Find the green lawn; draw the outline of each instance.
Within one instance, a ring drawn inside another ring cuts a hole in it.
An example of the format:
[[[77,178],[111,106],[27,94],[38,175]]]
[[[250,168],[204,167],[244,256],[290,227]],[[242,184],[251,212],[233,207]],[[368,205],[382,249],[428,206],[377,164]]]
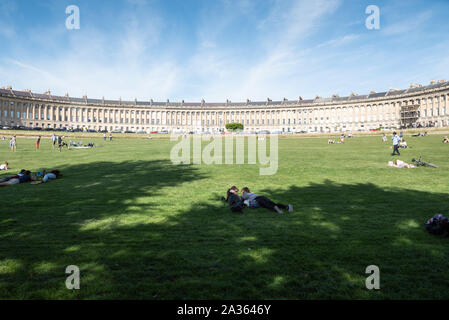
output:
[[[407,162],[421,155],[441,168],[396,169],[386,166],[391,157],[390,143],[382,144],[380,136],[349,139],[345,145],[327,145],[327,138],[292,138],[279,140],[279,169],[275,176],[259,176],[259,165],[171,165],[169,154],[174,143],[167,140],[117,139],[110,143],[98,138],[89,139],[105,147],[88,150],[53,151],[48,138],[42,141],[40,152],[34,152],[34,139],[18,139],[18,153],[12,154],[8,149],[8,141],[0,141],[0,161],[8,160],[13,169],[1,177],[24,169],[59,168],[64,175],[62,179],[41,185],[25,184],[0,188],[0,299],[366,299],[449,299],[449,239],[428,235],[422,224],[437,212],[449,215],[449,145],[441,144],[442,134],[427,137],[407,139],[411,149],[404,150],[399,158]],[[294,204],[295,212],[281,215],[262,209],[245,211],[243,215],[233,213],[218,199],[230,185],[245,186],[276,201]],[[65,267],[76,264],[81,269],[81,289],[72,291],[65,288]],[[369,265],[379,265],[381,290],[368,291],[365,287],[365,268]]]

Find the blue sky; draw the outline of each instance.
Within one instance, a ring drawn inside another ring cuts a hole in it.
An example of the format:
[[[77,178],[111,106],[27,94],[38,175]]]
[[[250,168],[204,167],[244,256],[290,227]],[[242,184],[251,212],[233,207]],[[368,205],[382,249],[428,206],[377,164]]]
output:
[[[387,1],[325,0],[182,0],[177,1],[165,0],[48,0],[0,0],[0,86],[12,85],[15,90],[30,89],[39,93],[51,88],[52,94],[78,96],[86,94],[91,98],[123,99],[187,101],[244,101],[248,98],[252,100],[310,98],[335,94],[346,96],[353,92],[361,94],[374,90],[378,92],[394,88],[407,88],[411,82],[427,84],[432,80],[449,79],[449,0],[391,0]],[[66,30],[65,23],[67,17],[65,10],[68,5],[77,5],[80,9],[80,30]],[[380,30],[367,30],[365,7],[376,4],[380,9]]]

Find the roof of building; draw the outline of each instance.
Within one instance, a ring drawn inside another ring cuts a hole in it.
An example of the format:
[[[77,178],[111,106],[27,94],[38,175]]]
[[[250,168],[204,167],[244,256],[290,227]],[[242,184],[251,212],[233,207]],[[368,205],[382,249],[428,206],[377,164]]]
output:
[[[153,102],[152,100],[144,101],[127,101],[115,100],[93,99],[85,97],[81,98],[51,95],[49,92],[43,94],[37,93],[33,93],[29,90],[19,91],[8,88],[0,88],[0,95],[24,98],[31,98],[44,100],[69,102],[89,104],[119,105],[128,106],[167,106],[178,107],[182,106],[189,107],[197,107],[201,106],[208,107],[217,107],[226,105],[234,107],[255,106],[267,106],[290,105],[341,102],[367,99],[388,97],[410,93],[415,93],[447,86],[449,87],[449,81],[438,81],[426,86],[414,85],[407,89],[399,90],[390,89],[389,91],[377,93],[373,92],[368,94],[362,95],[351,94],[350,96],[340,97],[336,95],[327,98],[317,97],[315,99],[299,100],[287,100],[287,99],[275,101],[268,99],[264,101],[231,102],[229,101],[221,103],[217,102],[168,102]]]

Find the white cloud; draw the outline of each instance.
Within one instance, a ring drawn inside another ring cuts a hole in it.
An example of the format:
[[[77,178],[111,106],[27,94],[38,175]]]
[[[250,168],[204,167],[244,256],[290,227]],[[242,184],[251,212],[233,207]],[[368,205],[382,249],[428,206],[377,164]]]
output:
[[[360,35],[353,34],[349,34],[335,39],[333,39],[329,40],[318,45],[317,48],[325,47],[327,46],[332,47],[336,47],[340,46],[345,45],[356,40],[360,38]]]

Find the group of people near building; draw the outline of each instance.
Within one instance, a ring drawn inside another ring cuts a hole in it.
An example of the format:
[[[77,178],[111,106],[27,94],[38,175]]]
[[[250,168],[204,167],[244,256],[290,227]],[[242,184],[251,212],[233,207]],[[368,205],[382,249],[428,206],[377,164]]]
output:
[[[285,212],[282,210],[288,210],[288,212],[293,212],[293,207],[291,204],[285,205],[281,203],[276,203],[264,196],[260,196],[254,193],[251,193],[249,187],[244,187],[241,191],[241,196],[239,196],[239,190],[236,186],[232,186],[231,188],[227,190],[226,197],[221,198],[228,203],[230,207],[232,212],[242,212],[244,208],[250,208],[254,209],[259,208],[265,208],[278,213],[278,214],[282,214]]]
[[[65,137],[63,136],[57,136],[53,134],[51,138],[52,142],[52,146],[54,150],[57,146],[59,152],[61,152],[63,148],[63,147],[67,147],[68,145],[65,141]],[[16,135],[12,135],[14,136],[11,136],[9,144],[11,152],[16,152],[17,150],[17,139]],[[42,136],[38,136],[35,141],[36,151],[39,151]],[[4,136],[0,140],[5,140]]]
[[[65,141],[65,136],[56,136],[53,134],[51,138],[52,142],[52,146],[54,150],[57,144],[58,151],[61,152],[63,148],[64,147],[68,147],[68,145]]]
[[[22,169],[18,174],[12,176],[4,177],[0,179],[0,186],[9,186],[18,184],[23,183],[30,182],[34,184],[45,183],[58,178],[62,177],[62,176],[59,170],[53,170],[49,171],[45,170],[35,173],[33,173],[29,170]]]

